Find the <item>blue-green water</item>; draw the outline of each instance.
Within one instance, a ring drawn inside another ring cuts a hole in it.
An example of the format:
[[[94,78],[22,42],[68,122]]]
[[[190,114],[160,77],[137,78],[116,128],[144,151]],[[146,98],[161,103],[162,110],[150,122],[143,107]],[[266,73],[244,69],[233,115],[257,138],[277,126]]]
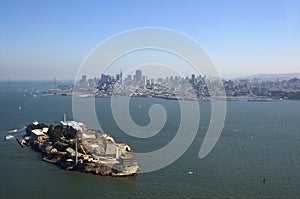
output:
[[[34,152],[29,148],[21,148],[16,141],[0,141],[0,198],[161,198],[206,198],[210,197],[229,198],[300,198],[300,101],[281,101],[269,103],[256,103],[240,100],[238,101],[229,101],[227,105],[227,115],[224,129],[218,142],[210,154],[203,159],[198,159],[198,153],[210,119],[210,102],[200,102],[201,116],[200,127],[196,138],[191,146],[185,154],[171,165],[158,171],[125,178],[115,178],[62,170],[55,166],[42,161],[38,153]],[[0,133],[2,137],[13,129],[20,129],[34,120],[50,123],[62,119],[63,112],[68,115],[68,119],[72,119],[72,112],[71,97],[65,96],[47,96],[39,92],[51,87],[52,83],[14,83],[9,90],[6,83],[0,83]],[[132,116],[137,124],[144,125],[149,122],[148,109],[151,105],[157,103],[161,104],[166,108],[168,115],[167,123],[160,133],[149,139],[141,139],[133,138],[121,132],[113,120],[110,111],[110,98],[96,99],[97,113],[103,129],[114,137],[117,142],[126,142],[137,152],[153,151],[167,144],[174,136],[177,131],[180,112],[177,101],[143,98],[132,98],[130,106]],[[266,178],[266,183],[262,183],[262,178]],[[195,172],[189,176],[189,171]]]

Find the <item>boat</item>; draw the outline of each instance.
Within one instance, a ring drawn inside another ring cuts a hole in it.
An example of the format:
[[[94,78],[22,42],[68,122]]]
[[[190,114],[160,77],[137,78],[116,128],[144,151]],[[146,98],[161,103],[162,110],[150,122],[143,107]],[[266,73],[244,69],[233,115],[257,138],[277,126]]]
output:
[[[26,144],[26,141],[24,139],[18,138],[17,137],[17,141],[23,148]]]
[[[3,138],[6,140],[9,140],[14,139],[14,136],[12,135],[7,135]]]

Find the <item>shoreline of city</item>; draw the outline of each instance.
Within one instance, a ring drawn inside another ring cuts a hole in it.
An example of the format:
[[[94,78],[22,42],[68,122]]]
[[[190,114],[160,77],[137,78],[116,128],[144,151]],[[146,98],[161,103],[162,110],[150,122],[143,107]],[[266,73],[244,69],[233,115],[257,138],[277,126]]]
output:
[[[121,96],[136,97],[159,98],[171,100],[179,100],[183,99],[188,100],[199,100],[222,99],[232,99],[247,98],[251,99],[296,100],[300,100],[300,79],[296,78],[281,80],[263,80],[256,78],[233,80],[227,80],[215,78],[211,78],[204,76],[192,74],[190,77],[183,77],[173,76],[164,78],[148,79],[147,76],[143,75],[141,70],[137,70],[135,75],[129,75],[125,78],[123,77],[122,72],[114,76],[102,74],[100,78],[88,79],[86,75],[83,75],[81,79],[72,85],[62,84],[56,86],[55,87],[44,92],[48,94],[71,95],[79,97],[110,97]]]

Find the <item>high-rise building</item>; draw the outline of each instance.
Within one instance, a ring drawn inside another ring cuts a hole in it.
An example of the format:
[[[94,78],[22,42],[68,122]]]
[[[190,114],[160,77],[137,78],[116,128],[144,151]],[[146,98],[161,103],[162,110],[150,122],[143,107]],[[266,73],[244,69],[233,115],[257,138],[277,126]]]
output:
[[[136,70],[136,72],[135,79],[137,83],[141,83],[142,81],[142,71],[140,70]]]
[[[88,87],[93,88],[96,86],[96,82],[94,82],[94,79],[88,79]]]
[[[116,81],[120,83],[121,85],[123,80],[122,77],[122,69],[119,74],[116,74]]]
[[[86,75],[82,75],[82,82],[86,82],[87,80],[87,76]]]
[[[132,75],[128,75],[127,78],[129,81],[132,81]]]
[[[116,74],[116,81],[119,81],[120,79],[120,74]]]
[[[120,74],[120,84],[123,84],[122,71],[121,69]]]
[[[132,75],[128,75],[126,79],[125,77],[125,84],[128,85],[132,84]]]
[[[195,74],[192,74],[191,77],[192,82],[195,82]]]
[[[81,81],[80,79],[79,82],[79,86],[85,88],[88,86],[87,77],[86,75],[82,75]]]
[[[107,84],[113,82],[113,80],[114,78],[108,75],[102,74],[101,76],[100,83],[105,84]]]
[[[148,84],[147,83],[147,76],[143,75],[142,76],[142,80],[141,84],[144,85]]]

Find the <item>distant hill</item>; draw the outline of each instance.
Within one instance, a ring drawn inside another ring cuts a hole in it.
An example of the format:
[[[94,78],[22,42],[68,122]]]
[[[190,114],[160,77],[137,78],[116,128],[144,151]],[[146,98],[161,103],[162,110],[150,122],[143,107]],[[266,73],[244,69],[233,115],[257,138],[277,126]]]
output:
[[[252,79],[256,78],[260,80],[278,80],[276,79],[283,80],[288,80],[293,78],[297,78],[300,79],[300,73],[285,73],[283,74],[259,74],[246,76],[235,78],[235,80],[246,79]]]

